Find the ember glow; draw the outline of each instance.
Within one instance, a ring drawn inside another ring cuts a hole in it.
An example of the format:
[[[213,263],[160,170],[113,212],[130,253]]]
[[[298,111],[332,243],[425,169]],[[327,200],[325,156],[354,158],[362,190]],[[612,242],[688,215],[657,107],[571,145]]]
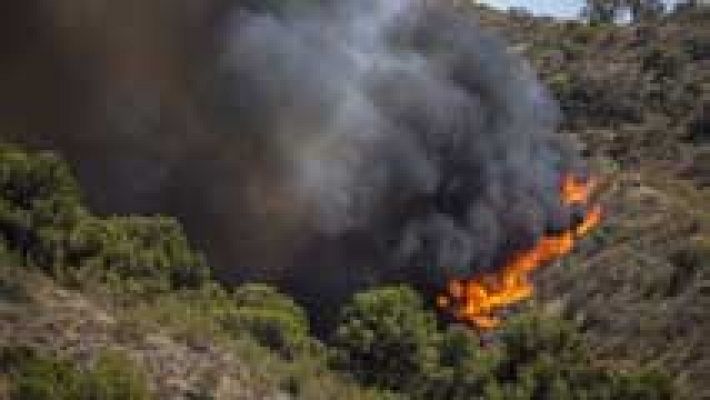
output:
[[[587,180],[582,180],[575,176],[567,173],[562,179],[560,196],[563,204],[567,205],[582,204],[586,204],[597,184],[597,181],[594,177]]]
[[[583,220],[562,232],[544,236],[531,248],[513,255],[505,265],[496,272],[483,274],[466,280],[453,280],[449,282],[446,294],[440,295],[437,301],[440,308],[450,311],[455,318],[483,330],[496,328],[502,322],[495,314],[497,310],[529,298],[534,291],[528,275],[539,267],[569,254],[573,249],[576,241],[588,233],[600,223],[602,216],[601,207],[596,204],[588,207],[589,199],[597,184],[594,178],[583,180],[571,175],[564,175],[560,187],[560,200],[564,205],[589,208]]]

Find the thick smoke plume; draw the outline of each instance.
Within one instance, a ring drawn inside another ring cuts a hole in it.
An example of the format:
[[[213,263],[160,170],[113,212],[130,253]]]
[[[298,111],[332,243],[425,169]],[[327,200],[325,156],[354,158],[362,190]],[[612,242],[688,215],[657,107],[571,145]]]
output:
[[[567,146],[555,136],[556,108],[526,66],[497,39],[479,29],[470,17],[411,0],[354,0],[270,9],[243,1],[147,1],[23,1],[4,14],[0,69],[0,114],[3,134],[40,146],[59,147],[76,168],[92,206],[104,212],[160,212],[179,216],[193,241],[206,252],[225,278],[277,280],[304,297],[346,293],[377,281],[406,279],[427,287],[496,267],[510,250],[528,247],[547,230],[564,225],[569,217],[559,206],[559,177],[575,163]]]

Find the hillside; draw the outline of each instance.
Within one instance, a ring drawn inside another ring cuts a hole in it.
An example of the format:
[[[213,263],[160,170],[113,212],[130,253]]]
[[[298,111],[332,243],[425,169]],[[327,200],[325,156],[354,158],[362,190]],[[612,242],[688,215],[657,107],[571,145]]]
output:
[[[693,398],[708,397],[710,346],[705,338],[710,330],[705,314],[708,306],[710,216],[708,116],[710,79],[708,64],[710,32],[707,28],[707,11],[669,16],[662,20],[628,26],[589,26],[573,22],[563,24],[516,15],[508,16],[515,23],[502,23],[496,18],[482,22],[502,31],[524,52],[561,103],[564,115],[563,131],[580,138],[591,161],[606,180],[606,189],[602,196],[606,212],[605,226],[573,257],[540,273],[539,298],[543,305],[560,310],[566,317],[580,322],[599,354],[668,367],[683,383]]]
[[[322,360],[324,355],[315,339],[309,338],[304,313],[293,301],[268,286],[253,284],[227,290],[211,279],[201,257],[190,249],[177,221],[162,216],[95,217],[81,205],[79,191],[66,163],[49,152],[34,153],[3,145],[0,149],[0,217],[3,239],[0,269],[0,397],[4,399],[41,400],[92,398],[97,399],[285,399],[297,394],[303,398],[380,398],[372,391],[360,388],[349,378],[327,370]]]
[[[76,360],[82,369],[91,369],[101,355],[108,353],[122,354],[135,364],[132,368],[138,368],[147,378],[151,387],[165,399],[188,398],[199,395],[208,383],[215,385],[211,390],[213,398],[243,399],[266,398],[289,398],[273,388],[268,378],[239,360],[235,360],[228,349],[209,343],[187,343],[173,339],[164,328],[156,326],[149,329],[136,326],[134,322],[120,319],[121,315],[98,306],[95,302],[75,291],[59,287],[49,279],[35,273],[19,270],[6,264],[1,267],[0,278],[4,296],[2,306],[2,329],[0,333],[0,344],[1,348],[38,349],[44,354],[64,359]]]
[[[429,293],[418,293],[407,285],[382,284],[376,274],[357,278],[371,283],[343,304],[328,304],[328,316],[315,335],[311,326],[322,310],[296,303],[297,294],[262,283],[228,283],[206,262],[199,246],[210,241],[187,236],[176,218],[158,215],[118,215],[94,213],[83,194],[96,189],[81,186],[72,154],[66,163],[60,150],[38,151],[35,140],[24,140],[22,131],[0,132],[0,201],[0,400],[282,399],[701,399],[710,398],[710,223],[710,46],[710,11],[701,8],[665,15],[661,19],[626,25],[592,24],[533,17],[519,10],[506,13],[456,1],[456,12],[479,21],[482,27],[509,40],[508,52],[523,56],[561,106],[560,135],[576,139],[591,171],[601,182],[594,200],[603,205],[604,223],[580,243],[573,254],[536,272],[534,297],[503,312],[504,323],[494,332],[462,326],[436,310]],[[264,214],[277,213],[282,204],[268,205]]]
[[[602,197],[606,212],[605,225],[573,257],[540,273],[538,298],[542,307],[549,307],[580,323],[599,354],[632,361],[660,365],[674,372],[693,399],[710,396],[707,385],[710,348],[706,338],[710,330],[707,320],[710,244],[710,217],[708,115],[710,82],[708,12],[697,10],[668,16],[660,20],[626,26],[590,25],[574,22],[560,23],[515,12],[506,15],[484,13],[483,24],[502,33],[514,43],[514,50],[524,53],[560,102],[563,110],[563,131],[580,139],[591,162],[606,181]]]

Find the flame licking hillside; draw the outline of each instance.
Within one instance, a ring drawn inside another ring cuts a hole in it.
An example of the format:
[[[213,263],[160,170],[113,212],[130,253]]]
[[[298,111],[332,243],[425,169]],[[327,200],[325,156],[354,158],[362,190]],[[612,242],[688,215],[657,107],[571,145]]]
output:
[[[480,275],[468,280],[450,280],[446,293],[438,298],[438,303],[441,308],[450,310],[455,318],[481,329],[491,329],[500,325],[500,319],[494,315],[497,310],[531,297],[534,289],[528,278],[529,273],[547,263],[564,256],[571,252],[577,239],[585,235],[600,223],[602,214],[600,205],[593,205],[581,222],[570,227],[562,232],[544,236],[530,249],[516,253],[499,271]],[[583,181],[572,175],[565,175],[561,181],[560,198],[563,205],[575,207],[580,206],[587,206],[590,197],[597,183],[593,178]]]

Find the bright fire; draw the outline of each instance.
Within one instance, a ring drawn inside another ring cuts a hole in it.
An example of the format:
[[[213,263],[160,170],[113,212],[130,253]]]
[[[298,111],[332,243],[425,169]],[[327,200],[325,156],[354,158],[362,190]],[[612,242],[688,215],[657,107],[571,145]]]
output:
[[[601,206],[593,205],[580,223],[560,233],[543,237],[530,249],[517,253],[498,271],[479,275],[471,279],[449,281],[447,293],[438,297],[438,306],[452,312],[455,318],[470,324],[480,329],[494,329],[502,321],[494,315],[497,310],[531,297],[533,288],[528,277],[531,272],[541,266],[564,256],[571,252],[577,239],[585,235],[600,223],[602,216]],[[580,206],[587,207],[590,198],[597,184],[596,179],[582,180],[572,175],[564,175],[560,187],[561,202],[567,206]]]

